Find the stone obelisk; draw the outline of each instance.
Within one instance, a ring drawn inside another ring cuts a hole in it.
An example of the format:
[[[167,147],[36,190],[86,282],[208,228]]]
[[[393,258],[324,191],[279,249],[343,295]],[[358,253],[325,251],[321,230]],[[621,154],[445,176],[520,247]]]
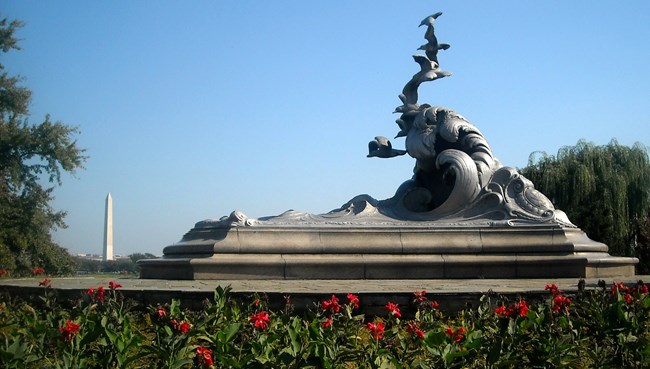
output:
[[[104,232],[103,253],[102,261],[114,260],[113,253],[113,238],[112,199],[110,192],[106,197],[105,212]]]

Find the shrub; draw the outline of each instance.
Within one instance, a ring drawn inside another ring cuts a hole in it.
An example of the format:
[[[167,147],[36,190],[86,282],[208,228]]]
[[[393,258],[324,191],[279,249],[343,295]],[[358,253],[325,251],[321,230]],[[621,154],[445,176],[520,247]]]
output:
[[[295,315],[288,295],[284,308],[278,311],[270,310],[266,298],[256,295],[245,301],[233,299],[228,288],[217,288],[213,297],[200,312],[182,309],[179,302],[137,310],[122,297],[117,283],[88,289],[70,309],[61,308],[51,287],[56,281],[43,279],[43,295],[32,301],[20,301],[5,296],[0,304],[0,362],[3,368],[271,368],[413,368],[558,367],[641,368],[650,366],[650,300],[647,286],[641,282],[632,287],[617,283],[586,292],[583,288],[574,296],[567,296],[554,285],[547,285],[548,295],[543,301],[509,300],[501,296],[485,295],[477,308],[468,308],[453,316],[443,315],[437,302],[428,300],[425,291],[415,292],[412,303],[415,314],[406,316],[397,304],[387,300],[384,316],[366,316],[358,313],[360,297],[352,294],[332,296],[300,315]]]

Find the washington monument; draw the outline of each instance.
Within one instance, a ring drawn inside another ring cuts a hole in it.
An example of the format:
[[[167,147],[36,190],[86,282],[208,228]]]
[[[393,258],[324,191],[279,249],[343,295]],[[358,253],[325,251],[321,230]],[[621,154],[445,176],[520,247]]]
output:
[[[114,260],[113,255],[113,230],[112,207],[112,198],[110,193],[106,196],[105,213],[104,231],[103,250],[103,261]]]

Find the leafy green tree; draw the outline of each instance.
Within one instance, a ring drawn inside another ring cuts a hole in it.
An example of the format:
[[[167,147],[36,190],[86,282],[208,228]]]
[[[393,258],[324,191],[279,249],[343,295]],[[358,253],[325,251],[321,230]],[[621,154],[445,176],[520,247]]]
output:
[[[129,256],[135,266],[135,271],[139,273],[140,271],[140,266],[137,264],[138,260],[145,259],[154,259],[158,258],[157,256],[150,253],[134,253],[130,255]]]
[[[637,256],[641,261],[638,268],[637,273],[642,275],[646,275],[650,274],[650,215],[639,224],[638,231],[638,236],[636,240],[636,248]]]
[[[637,255],[641,257],[639,239],[641,229],[649,214],[650,176],[650,161],[646,147],[638,143],[631,147],[623,146],[613,139],[608,145],[600,146],[581,140],[574,146],[562,147],[555,156],[537,152],[532,153],[527,166],[520,172],[535,184],[536,188],[549,197],[554,203],[556,207],[566,212],[572,222],[582,228],[591,238],[608,244],[611,254],[629,256]],[[642,260],[647,265],[650,260]]]
[[[54,187],[61,184],[61,177],[63,172],[74,174],[76,169],[82,168],[85,161],[84,150],[77,146],[74,135],[78,133],[77,128],[68,126],[60,122],[52,122],[47,115],[42,123],[34,125],[28,122],[31,91],[27,88],[19,85],[23,78],[9,76],[4,70],[4,66],[0,63],[0,268],[10,270],[19,275],[28,273],[34,267],[43,267],[50,274],[66,274],[74,271],[74,260],[70,254],[52,240],[51,233],[56,228],[65,227],[64,218],[66,212],[54,210],[50,204]],[[14,32],[23,25],[20,21],[9,21],[5,18],[0,21],[0,49],[2,53],[20,49]]]
[[[135,273],[138,271],[134,262],[130,259],[124,258],[126,259],[119,259],[108,261],[102,261],[101,263],[100,272],[107,273]]]
[[[132,253],[134,254],[130,254],[129,257],[132,261],[133,263],[137,263],[138,260],[145,259],[154,259],[158,258],[157,256],[150,253]]]
[[[102,262],[100,260],[96,260],[83,258],[77,258],[77,272],[92,274],[97,273],[101,271]]]

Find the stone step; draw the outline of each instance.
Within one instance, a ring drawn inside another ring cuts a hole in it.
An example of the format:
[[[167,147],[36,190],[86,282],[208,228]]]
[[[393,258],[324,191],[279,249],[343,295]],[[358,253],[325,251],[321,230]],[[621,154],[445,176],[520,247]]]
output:
[[[587,256],[570,254],[564,255],[531,254],[475,255],[441,254],[435,255],[319,254],[216,254],[210,257],[198,258],[167,258],[141,261],[141,278],[162,279],[430,279],[505,278],[600,277],[616,275],[634,274],[634,266],[628,258],[594,258],[592,266]]]
[[[562,227],[557,225],[533,225],[529,226],[490,227],[371,227],[348,226],[256,227],[212,228],[198,227],[187,233],[180,243],[165,247],[163,259],[140,260],[141,278],[150,279],[422,279],[498,278],[548,278],[555,277],[578,278],[592,276],[634,275],[634,267],[638,260],[633,258],[617,258],[607,255],[607,245],[591,240],[579,229]]]

